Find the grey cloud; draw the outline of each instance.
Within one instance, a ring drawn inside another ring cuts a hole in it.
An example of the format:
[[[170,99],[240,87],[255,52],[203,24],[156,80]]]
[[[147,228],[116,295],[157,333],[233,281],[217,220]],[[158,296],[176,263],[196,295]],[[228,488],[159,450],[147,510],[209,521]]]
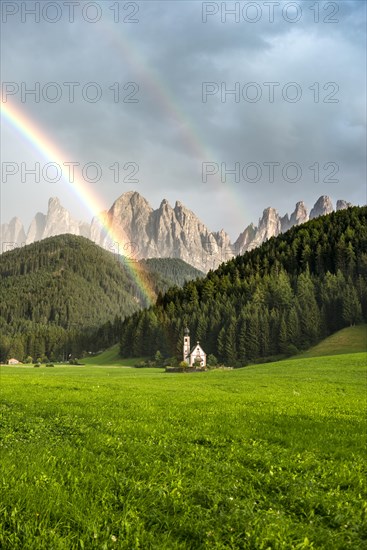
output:
[[[363,76],[365,60],[365,2],[339,2],[339,24],[313,23],[309,2],[300,2],[304,16],[298,24],[290,24],[278,17],[272,25],[265,20],[255,24],[221,23],[217,16],[204,25],[201,20],[201,2],[150,2],[140,3],[140,23],[135,25],[117,25],[104,20],[94,25],[83,22],[31,25],[12,21],[3,26],[3,81],[34,82],[97,81],[103,88],[103,99],[93,105],[79,98],[72,105],[64,99],[57,103],[18,103],[59,147],[83,162],[94,160],[106,166],[115,161],[133,160],[139,163],[141,181],[136,187],[155,206],[165,196],[171,201],[179,199],[198,214],[213,230],[223,227],[236,234],[252,221],[256,221],[265,206],[273,205],[283,211],[292,209],[296,201],[303,199],[310,204],[325,192],[339,198],[361,203],[365,201],[365,82]],[[204,184],[201,180],[201,162],[272,161],[283,163],[295,161],[307,167],[314,162],[336,161],[341,165],[343,177],[334,187],[322,187],[309,181],[293,185],[280,180],[272,184]],[[202,84],[206,82],[226,82],[230,89],[235,82],[296,81],[302,85],[303,99],[295,105],[278,98],[273,104],[263,100],[255,104],[242,101],[221,103],[219,95],[203,103],[201,96]],[[12,188],[2,186],[3,222],[17,214],[27,220],[48,200],[49,186],[41,184],[36,193],[33,186],[25,187],[19,181]],[[116,82],[136,81],[140,87],[138,104],[116,104],[108,87]],[[338,104],[314,103],[309,86],[315,82],[324,82],[336,81],[340,87]],[[28,159],[23,140],[12,130],[2,150],[2,158],[19,158],[19,150]],[[107,204],[128,188],[113,183],[109,172],[98,190]],[[17,200],[21,188],[26,199],[22,205]],[[29,158],[34,158],[35,150],[29,150]],[[65,191],[65,196],[70,202],[70,190]],[[63,186],[57,188],[63,194]]]

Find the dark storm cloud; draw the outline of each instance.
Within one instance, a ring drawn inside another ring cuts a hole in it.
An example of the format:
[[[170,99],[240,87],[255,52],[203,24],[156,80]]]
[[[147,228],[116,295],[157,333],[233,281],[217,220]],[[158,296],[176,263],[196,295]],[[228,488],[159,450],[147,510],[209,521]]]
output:
[[[29,87],[34,83],[79,81],[82,85],[91,81],[99,83],[103,91],[102,100],[90,104],[77,93],[74,105],[67,102],[66,93],[58,103],[27,101],[22,107],[62,149],[83,162],[93,160],[107,166],[116,161],[136,161],[140,167],[140,183],[135,186],[156,207],[164,196],[171,201],[179,199],[198,214],[211,228],[225,227],[234,235],[259,216],[266,206],[273,205],[284,211],[293,207],[296,201],[303,199],[310,204],[322,193],[360,203],[365,202],[365,88],[363,74],[365,63],[365,2],[338,2],[338,23],[314,23],[310,3],[299,1],[303,17],[292,25],[279,15],[286,2],[276,9],[274,23],[269,23],[263,3],[257,1],[264,15],[258,23],[221,21],[219,13],[202,23],[202,2],[140,2],[139,24],[114,24],[104,1],[102,20],[93,25],[78,17],[73,24],[64,19],[52,25],[46,22],[23,24],[15,17],[3,25],[3,81],[26,82]],[[279,178],[273,183],[252,184],[228,180],[226,184],[202,184],[200,167],[203,161],[236,163],[277,161],[282,165],[288,162],[298,162],[306,172],[300,182],[293,185]],[[237,104],[230,95],[223,103],[219,93],[202,101],[202,82],[224,83],[231,90],[237,81],[242,86],[250,82],[259,83],[263,96],[256,104],[242,99]],[[28,220],[52,193],[44,186],[27,198],[27,207],[22,207],[17,200],[21,183],[1,189],[3,201],[7,203],[6,218],[16,214]],[[313,182],[308,167],[317,161],[322,165],[331,160],[340,166],[339,183],[331,185]],[[109,86],[116,82],[125,83],[130,81],[139,84],[139,104],[115,103]],[[111,183],[109,171],[98,190],[109,204],[122,192],[129,190],[128,185]],[[284,83],[297,82],[302,90],[302,98],[296,103],[285,101],[281,94]],[[11,132],[2,154],[9,158],[17,158],[20,149],[15,132]],[[333,89],[323,90],[323,84],[336,82],[338,103],[324,103],[325,96]],[[274,103],[269,103],[263,82],[279,82]],[[319,82],[321,99],[315,104],[313,91],[308,88]],[[242,214],[231,213],[230,203],[234,195]],[[228,201],[219,212],[218,205],[227,197]],[[320,17],[326,14],[321,2]]]

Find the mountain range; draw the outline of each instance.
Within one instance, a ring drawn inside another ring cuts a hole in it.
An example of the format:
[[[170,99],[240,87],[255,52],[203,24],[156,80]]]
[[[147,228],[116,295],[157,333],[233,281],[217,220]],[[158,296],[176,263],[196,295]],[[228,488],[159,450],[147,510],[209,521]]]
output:
[[[33,219],[27,231],[17,216],[9,222],[1,225],[1,252],[61,234],[71,234],[86,237],[103,248],[134,259],[159,258],[179,258],[204,272],[214,269],[224,261],[257,247],[265,241],[309,220],[333,212],[334,208],[330,197],[322,195],[309,212],[303,201],[298,202],[293,213],[280,216],[275,208],[269,207],[265,209],[257,225],[249,224],[233,243],[224,230],[214,232],[207,228],[194,213],[177,200],[173,208],[165,198],[155,211],[145,198],[135,191],[123,193],[107,211],[103,211],[89,223],[73,219],[70,213],[61,204],[59,198],[49,198],[47,214],[38,212]],[[339,199],[336,204],[336,211],[348,208],[352,204]],[[114,237],[111,242],[111,233]]]

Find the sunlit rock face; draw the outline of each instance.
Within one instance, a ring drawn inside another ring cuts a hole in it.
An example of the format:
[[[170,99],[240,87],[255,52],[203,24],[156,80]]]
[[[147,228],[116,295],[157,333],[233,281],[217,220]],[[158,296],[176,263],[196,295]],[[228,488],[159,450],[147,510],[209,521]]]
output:
[[[26,236],[22,222],[17,217],[13,217],[9,223],[2,224],[0,229],[0,234],[1,248],[0,253],[5,252],[12,249],[16,247],[23,246],[26,241]]]
[[[177,200],[173,208],[165,198],[155,211],[145,198],[134,190],[121,195],[113,204],[108,211],[103,211],[89,223],[75,220],[61,204],[58,198],[50,198],[47,214],[37,213],[26,232],[19,218],[14,218],[7,224],[1,225],[1,235],[2,243],[11,243],[7,249],[41,240],[56,235],[69,233],[86,237],[105,249],[135,259],[172,257],[181,259],[204,272],[216,268],[219,264],[247,251],[257,247],[270,238],[286,231],[292,227],[304,223],[310,219],[333,212],[332,200],[327,196],[321,196],[316,202],[309,215],[303,200],[297,203],[294,211],[281,217],[275,208],[269,207],[265,209],[257,225],[249,224],[233,244],[224,229],[220,231],[212,231],[202,223],[196,215]],[[347,208],[352,205],[343,200],[337,200],[336,210]]]
[[[334,211],[333,205],[331,201],[330,197],[323,195],[317,201],[312,209],[310,213],[310,219],[313,219],[320,216],[324,215],[329,214]]]

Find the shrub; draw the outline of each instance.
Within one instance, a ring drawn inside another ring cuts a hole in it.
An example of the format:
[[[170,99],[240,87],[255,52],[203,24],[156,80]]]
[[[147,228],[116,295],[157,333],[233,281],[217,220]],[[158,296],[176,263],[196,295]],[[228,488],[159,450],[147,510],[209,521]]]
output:
[[[297,355],[299,352],[298,348],[294,345],[292,344],[288,344],[288,345],[285,352],[287,356],[290,356]]]
[[[139,361],[135,364],[135,368],[144,368],[148,366],[146,362],[147,361]]]
[[[160,351],[158,350],[155,354],[154,358],[155,364],[158,367],[162,367],[163,365],[163,357]]]
[[[33,367],[41,367],[41,364],[37,362],[37,363],[34,364]]]
[[[69,362],[70,365],[82,365],[82,363],[79,363],[79,362],[78,358],[74,358],[76,359],[70,359]]]
[[[54,364],[50,363],[48,363],[44,366],[49,367],[54,367]]]
[[[218,364],[218,360],[215,355],[211,354],[209,354],[207,360],[207,365],[210,366],[216,366]]]

